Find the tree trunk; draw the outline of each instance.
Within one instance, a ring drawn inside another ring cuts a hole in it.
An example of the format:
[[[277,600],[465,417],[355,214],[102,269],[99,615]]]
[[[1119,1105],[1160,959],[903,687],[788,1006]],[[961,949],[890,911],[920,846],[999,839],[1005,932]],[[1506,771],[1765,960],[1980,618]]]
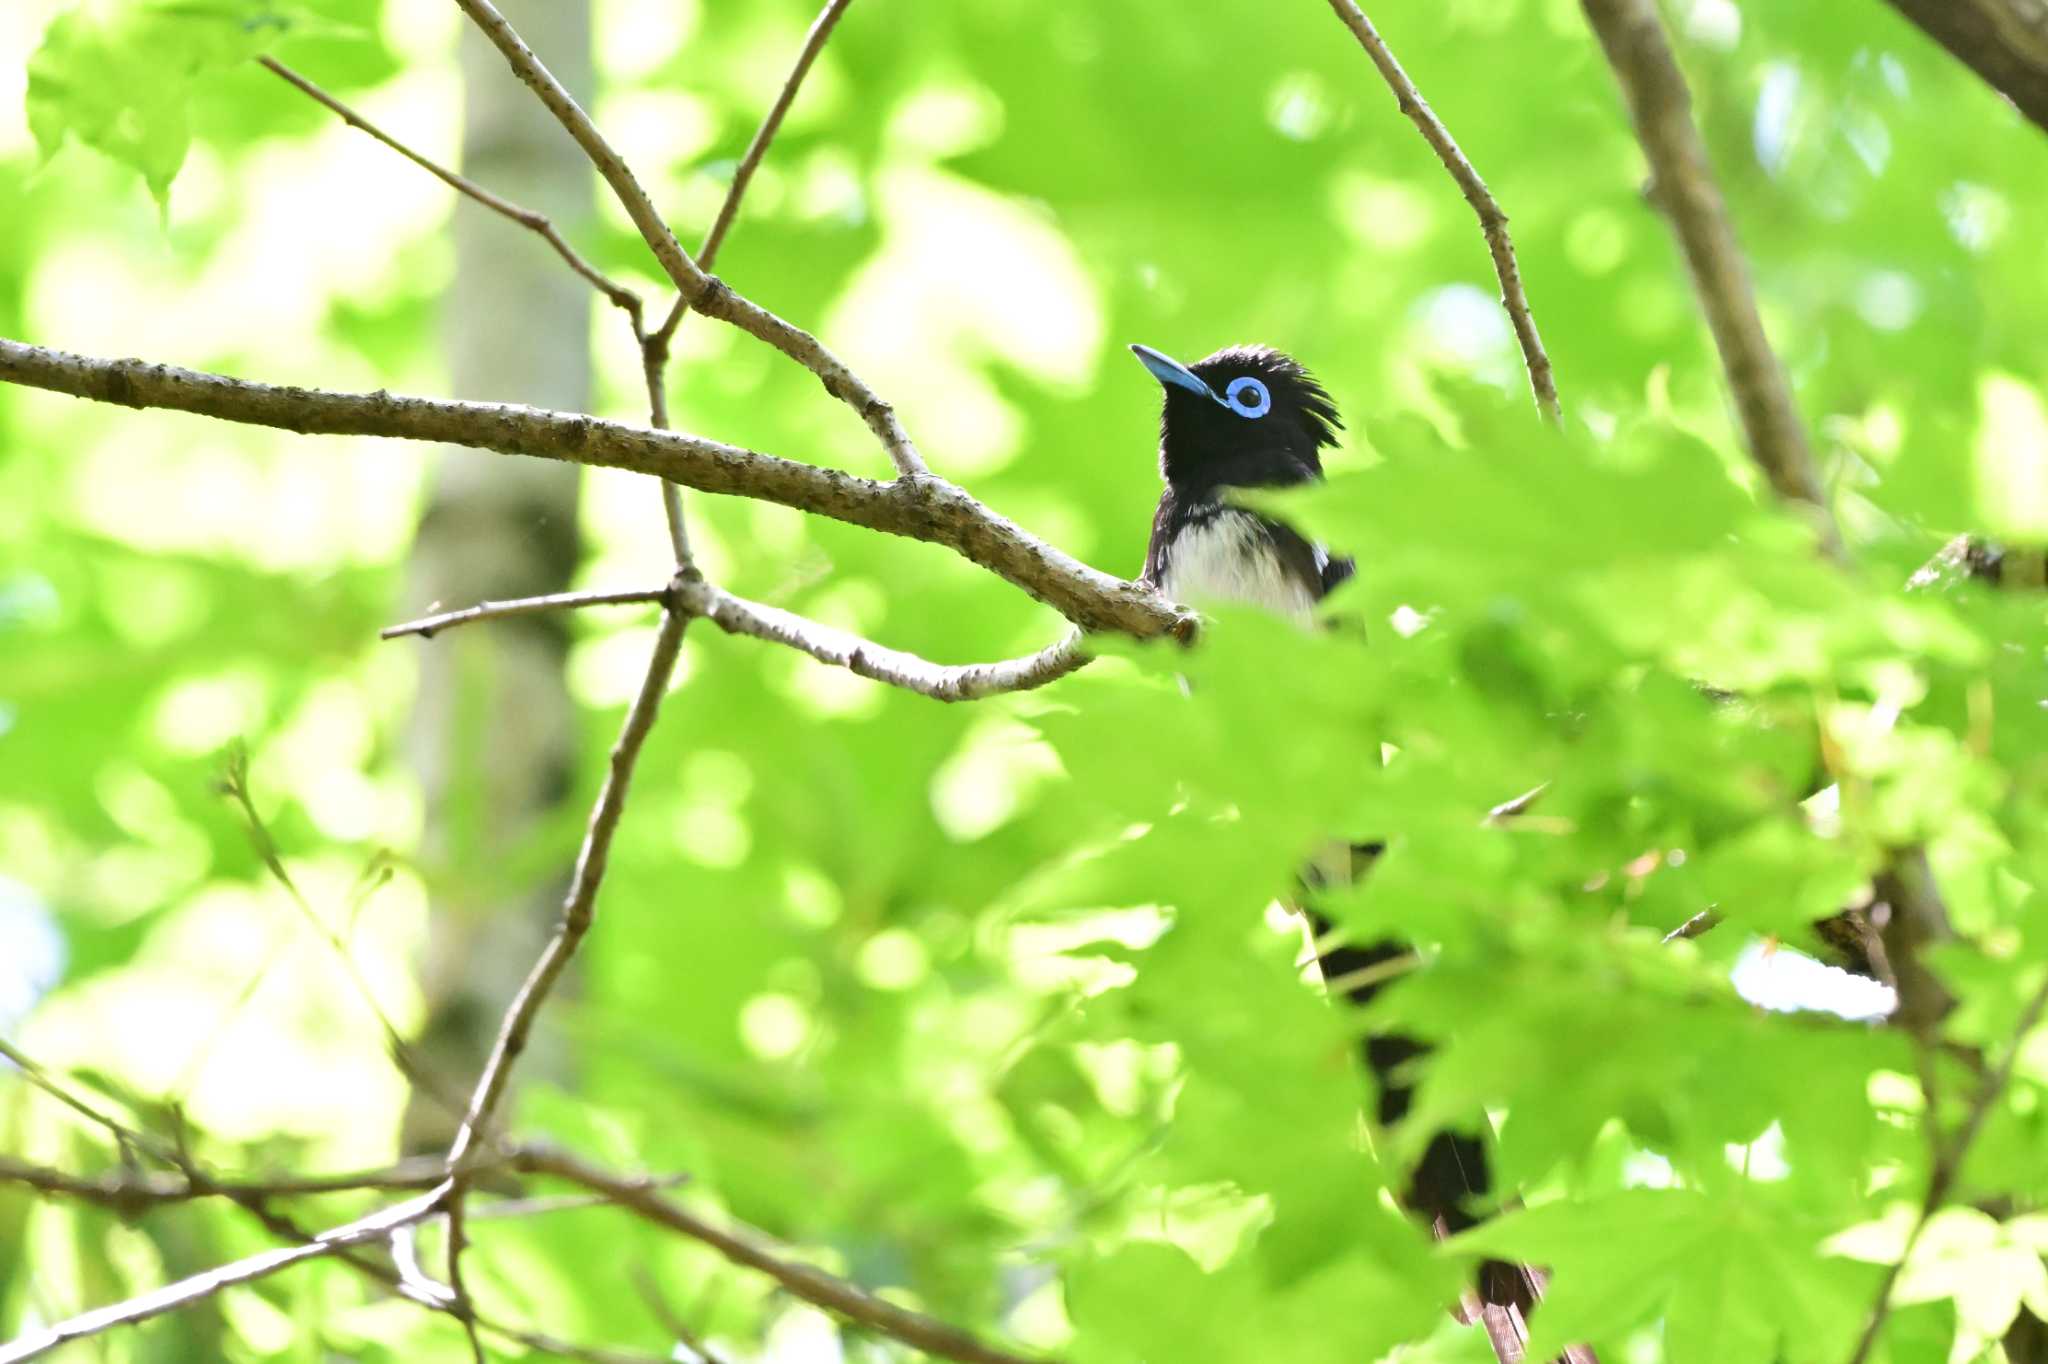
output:
[[[422,645],[418,696],[407,744],[426,799],[421,855],[435,903],[423,985],[430,1013],[419,1042],[427,1065],[453,1095],[465,1094],[490,1046],[495,1025],[559,911],[566,859],[521,857],[567,793],[573,772],[573,712],[564,677],[567,614],[547,613],[450,633]],[[443,316],[454,393],[467,398],[589,410],[591,382],[588,331],[591,292],[534,236],[464,201],[455,210],[456,273]],[[440,451],[408,571],[408,608],[548,593],[568,587],[578,560],[577,504],[580,470],[548,461],[512,461],[452,446]],[[516,188],[516,197],[569,231],[592,212],[589,164],[483,38],[465,24],[460,40],[465,96],[463,171],[486,186]],[[587,6],[582,0],[501,0],[501,8],[569,88],[585,96],[592,86]],[[457,1121],[445,1102],[416,1094],[403,1133],[408,1150],[444,1149]],[[543,1050],[527,1061],[527,1075],[560,1068]]]

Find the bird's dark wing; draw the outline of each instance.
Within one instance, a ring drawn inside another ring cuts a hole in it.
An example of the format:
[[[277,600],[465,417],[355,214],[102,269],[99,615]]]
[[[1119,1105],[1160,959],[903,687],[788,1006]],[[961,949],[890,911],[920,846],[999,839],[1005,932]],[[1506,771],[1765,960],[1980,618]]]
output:
[[[1353,577],[1356,569],[1355,561],[1350,555],[1339,557],[1326,557],[1323,569],[1322,582],[1322,590],[1325,595],[1336,588],[1339,584]]]
[[[1276,555],[1287,574],[1304,585],[1312,598],[1319,599],[1326,591],[1326,556],[1315,546],[1290,526],[1262,517],[1258,520],[1268,536]]]
[[[1170,484],[1163,491],[1157,507],[1148,545],[1141,581],[1157,589],[1163,582],[1167,558],[1173,540],[1188,521],[1187,515]]]

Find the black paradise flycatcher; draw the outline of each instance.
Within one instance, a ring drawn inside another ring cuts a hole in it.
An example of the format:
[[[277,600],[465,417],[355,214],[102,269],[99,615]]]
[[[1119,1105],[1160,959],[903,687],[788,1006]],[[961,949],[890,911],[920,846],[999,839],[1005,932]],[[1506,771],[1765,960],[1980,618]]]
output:
[[[1334,444],[1341,421],[1328,393],[1298,361],[1267,346],[1234,346],[1187,366],[1150,347],[1133,344],[1130,349],[1164,388],[1159,458],[1165,486],[1156,509],[1142,579],[1169,597],[1195,606],[1210,600],[1251,604],[1306,621],[1324,596],[1355,572],[1352,558],[1334,556],[1280,521],[1229,504],[1231,489],[1284,487],[1322,479],[1321,448]],[[1483,1145],[1471,1136],[1445,1130],[1432,1138],[1412,1177],[1406,1200],[1410,1210],[1447,1236],[1479,1221],[1466,1201],[1486,1196],[1490,1184]],[[1363,1052],[1378,1081],[1378,1121],[1391,1124],[1407,1114],[1413,1094],[1406,1067],[1426,1049],[1406,1036],[1371,1036]],[[1367,946],[1323,946],[1319,955],[1325,980],[1364,979],[1346,992],[1360,1006],[1386,985],[1385,977],[1364,969],[1408,953],[1406,945],[1386,940]],[[1479,1293],[1488,1302],[1530,1310],[1533,1296],[1527,1272],[1490,1261],[1480,1272]],[[1362,869],[1379,849],[1370,844],[1354,849],[1353,864]],[[1319,943],[1328,940],[1330,925],[1311,911]]]

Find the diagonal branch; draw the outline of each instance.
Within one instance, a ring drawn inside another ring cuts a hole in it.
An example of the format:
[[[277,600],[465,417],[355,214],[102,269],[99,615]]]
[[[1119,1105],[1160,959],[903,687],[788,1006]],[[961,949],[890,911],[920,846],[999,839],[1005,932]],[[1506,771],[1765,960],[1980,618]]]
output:
[[[344,123],[370,136],[478,204],[540,235],[571,269],[616,306],[624,310],[638,327],[644,304],[638,294],[611,280],[573,249],[546,215],[511,202],[460,174],[446,168],[392,136],[305,76],[271,57],[263,55],[257,59],[261,65],[337,115]]]
[[[736,218],[742,199],[792,105],[802,83],[852,0],[828,0],[807,32],[795,63],[741,158],[723,202],[696,255],[701,268],[709,272]],[[672,335],[688,308],[688,297],[680,295],[656,335],[665,342]]]
[[[936,477],[883,483],[698,437],[574,414],[520,406],[273,386],[135,360],[106,360],[0,340],[0,381],[131,407],[168,409],[306,433],[375,435],[445,443],[664,476],[691,488],[776,502],[871,529],[945,546],[1021,588],[1080,627],[1150,638],[1179,629],[1183,614],[1155,591],[1090,568],[1008,521],[956,486]]]
[[[651,731],[678,659],[684,632],[692,617],[688,611],[672,605],[665,614],[640,690],[629,708],[612,752],[607,777],[591,815],[556,932],[506,1012],[494,1047],[471,1099],[469,1111],[448,1153],[448,1165],[455,1173],[456,1197],[475,1162],[480,1133],[489,1127],[509,1085],[511,1071],[527,1045],[539,1012],[591,925],[597,893],[607,869],[611,844],[623,811],[640,752]]]
[[[1886,0],[1894,9],[1949,51],[2040,128],[2048,132],[2048,4],[2042,0]]]
[[[523,1172],[553,1176],[601,1194],[626,1211],[706,1244],[730,1262],[767,1275],[796,1298],[919,1351],[963,1364],[1045,1364],[988,1344],[951,1325],[876,1296],[847,1281],[809,1265],[786,1259],[762,1243],[758,1234],[715,1225],[665,1198],[645,1181],[613,1175],[570,1153],[530,1149],[519,1152],[514,1165]]]
[[[686,253],[630,169],[584,111],[489,0],[455,0],[584,151],[608,185],[675,286],[695,311],[728,323],[775,347],[815,374],[830,394],[854,409],[877,438],[900,475],[909,480],[929,475],[925,465],[892,409],[817,338],[741,296],[706,271]]]
[[[1525,291],[1507,225],[1508,218],[1458,144],[1413,83],[1356,0],[1328,0],[1334,13],[1352,32],[1395,95],[1399,110],[1412,121],[1449,173],[1479,220],[1501,289],[1501,303],[1511,320],[1538,407],[1553,425],[1563,420],[1552,367],[1541,341]]]
[[[306,1243],[260,1253],[180,1280],[153,1292],[90,1311],[0,1345],[0,1364],[21,1364],[60,1347],[112,1329],[174,1311],[233,1286],[253,1282],[307,1260],[338,1254],[356,1245],[385,1238],[394,1231],[434,1215],[440,1209],[445,1190],[437,1189],[322,1233]]]
[[[1582,0],[1583,8],[1616,74],[1654,177],[1655,198],[1668,215],[1717,346],[1751,454],[1781,498],[1808,507],[1828,557],[1841,560],[1843,549],[1786,375],[1762,327],[1746,262],[1692,116],[1690,93],[1672,51],[1654,0]]]
[[[755,173],[795,99],[798,90],[850,0],[829,0],[814,22],[779,93],[743,155],[713,223],[697,252],[701,270],[710,271]],[[689,307],[689,295],[679,292],[665,320],[652,334],[644,331],[637,315],[634,322],[642,354],[643,371],[651,408],[650,424],[663,430],[668,426],[665,373],[671,339]],[[662,485],[665,511],[678,569],[690,567],[692,559],[678,486],[665,480]]]

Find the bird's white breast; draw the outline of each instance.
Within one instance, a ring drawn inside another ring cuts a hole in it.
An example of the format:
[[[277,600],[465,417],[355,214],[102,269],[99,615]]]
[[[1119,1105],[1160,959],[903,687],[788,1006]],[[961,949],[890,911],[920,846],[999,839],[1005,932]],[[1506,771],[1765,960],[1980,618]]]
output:
[[[1228,508],[1205,521],[1182,530],[1174,540],[1162,570],[1160,586],[1169,598],[1192,605],[1217,602],[1249,603],[1284,615],[1306,617],[1312,614],[1316,602],[1304,584],[1285,570],[1266,531],[1253,516]]]

